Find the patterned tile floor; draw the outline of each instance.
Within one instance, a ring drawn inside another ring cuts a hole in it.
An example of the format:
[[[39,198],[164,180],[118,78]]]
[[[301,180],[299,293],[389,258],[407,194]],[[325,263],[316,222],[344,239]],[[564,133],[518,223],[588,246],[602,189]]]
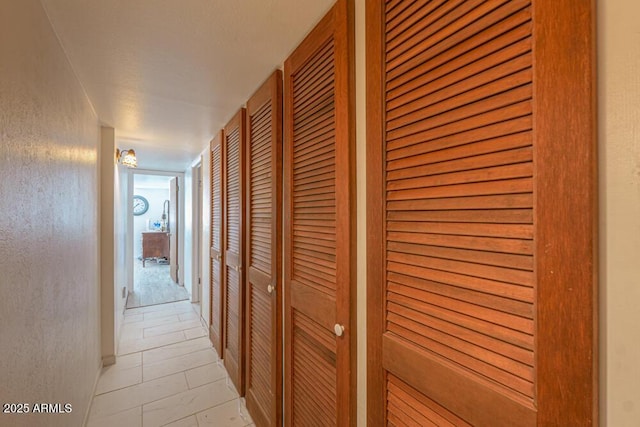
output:
[[[185,301],[126,310],[116,364],[104,368],[97,385],[87,427],[153,427],[157,426],[188,427],[212,426],[221,427],[252,426],[252,421],[228,376],[226,371],[211,344],[199,319],[199,306]]]

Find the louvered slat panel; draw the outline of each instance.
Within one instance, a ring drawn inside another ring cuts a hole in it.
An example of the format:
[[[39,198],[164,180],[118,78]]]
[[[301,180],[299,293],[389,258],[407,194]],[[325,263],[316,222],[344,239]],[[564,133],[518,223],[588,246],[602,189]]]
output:
[[[450,426],[471,426],[469,424],[438,404],[393,375],[389,374],[387,380],[387,405],[388,417],[400,425],[406,425],[419,427],[426,426],[435,426],[439,427]]]
[[[221,238],[220,227],[222,223],[222,214],[221,191],[222,187],[221,182],[222,173],[220,168],[221,164],[221,145],[219,144],[213,148],[211,164],[212,182],[211,196],[212,218],[211,236],[212,246],[218,250],[221,248]]]
[[[250,338],[251,346],[250,359],[250,372],[248,372],[248,387],[255,398],[256,402],[268,420],[271,418],[271,362],[272,354],[271,331],[271,325],[269,321],[271,317],[271,303],[270,299],[264,291],[251,286],[250,300],[251,322],[250,328],[251,333]]]
[[[226,136],[228,157],[227,170],[228,181],[227,182],[227,230],[228,236],[227,249],[237,253],[240,248],[240,180],[240,156],[239,152],[240,148],[240,139],[239,130],[236,128]]]
[[[333,105],[333,42],[330,41],[323,46],[313,61],[297,73],[293,81],[294,106],[293,191],[293,246],[294,250],[293,267],[293,279],[329,294],[336,292],[335,265],[324,266],[312,256],[303,261],[295,255],[296,251],[306,248],[318,254],[330,255],[330,263],[335,260],[335,166],[334,109],[325,107]],[[313,225],[308,225],[298,220],[301,214],[314,220]]]
[[[241,396],[245,395],[245,275],[245,236],[246,231],[245,200],[246,196],[245,189],[246,174],[245,159],[245,138],[246,112],[243,107],[224,127],[225,173],[224,183],[225,187],[225,239],[224,243],[225,265],[224,275],[225,279],[224,352],[223,356],[225,366],[233,383]]]
[[[226,136],[227,142],[228,163],[227,164],[227,210],[226,214],[227,222],[227,249],[236,253],[239,251],[240,240],[240,187],[239,176],[240,172],[239,143],[239,131],[236,129]],[[239,275],[234,269],[227,267],[226,275],[227,279],[226,300],[227,304],[226,308],[227,336],[227,350],[235,359],[238,355],[238,341],[237,343],[238,329],[239,279]]]
[[[227,280],[226,297],[226,334],[227,336],[225,353],[230,357],[237,359],[239,349],[238,342],[239,322],[238,318],[239,294],[239,290],[240,286],[239,281],[239,275],[234,269],[227,267],[226,276]]]
[[[217,252],[216,256],[210,256],[210,273],[211,323],[212,339],[214,346],[220,357],[222,354],[222,314],[223,310],[222,301],[222,267],[221,265],[222,245],[222,148],[220,137],[212,142],[211,153],[211,205],[211,212],[210,235],[211,249]]]
[[[455,365],[477,379],[497,386],[517,399],[534,399],[534,359],[533,192],[531,37],[528,32],[530,12],[525,1],[416,2],[401,11],[393,10],[386,31],[386,188],[386,225],[387,293],[386,330],[447,363]],[[389,419],[405,425],[459,425],[457,420],[444,421],[439,405],[429,407],[418,400],[419,393],[391,375],[387,386]],[[492,38],[480,40],[484,35],[492,33]]]
[[[508,0],[496,0],[489,2],[478,0],[471,1],[467,0],[463,1],[457,0],[455,1],[448,1],[428,15],[426,19],[416,22],[412,25],[404,25],[408,28],[397,37],[391,31],[387,31],[387,56],[389,69],[403,65],[421,52],[425,46],[432,46],[436,45],[462,29],[476,21],[500,5],[508,2]],[[410,28],[416,28],[413,32]]]
[[[271,139],[271,103],[267,102],[249,118],[250,122],[251,160],[250,202],[251,242],[250,265],[261,270],[267,274],[271,274],[271,235],[272,231],[271,216],[272,193],[271,158],[272,154],[270,149]]]
[[[318,325],[311,319],[294,309],[293,314],[293,322],[294,326],[292,347],[293,361],[293,416],[292,425],[336,426],[336,356],[335,339],[330,332]]]
[[[516,0],[508,2],[503,6],[467,25],[437,44],[423,44],[421,49],[394,69],[387,70],[387,83],[386,88],[390,96],[395,96],[392,91],[400,85],[414,81],[416,85],[427,79],[438,76],[440,66],[445,74],[451,65],[460,65],[460,56],[468,53],[470,54],[484,44],[498,38],[505,33],[521,26],[512,36],[516,39],[529,36],[531,32],[530,15],[530,10],[524,9],[529,5],[529,1]],[[525,14],[515,13],[523,9]]]
[[[221,273],[220,261],[216,260],[211,260],[211,271],[212,277],[216,278],[211,290],[212,306],[216,310],[212,314],[212,319],[211,324],[212,329],[216,331],[220,331],[221,327],[221,321],[220,310],[222,310],[222,299],[221,290],[222,290],[220,281]],[[219,351],[220,349],[216,350]]]

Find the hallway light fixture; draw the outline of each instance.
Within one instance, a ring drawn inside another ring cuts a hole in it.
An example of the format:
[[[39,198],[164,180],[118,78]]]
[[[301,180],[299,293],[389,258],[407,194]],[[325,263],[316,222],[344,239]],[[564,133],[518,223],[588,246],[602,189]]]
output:
[[[134,149],[122,150],[116,149],[116,161],[121,164],[130,168],[137,168],[137,159]]]

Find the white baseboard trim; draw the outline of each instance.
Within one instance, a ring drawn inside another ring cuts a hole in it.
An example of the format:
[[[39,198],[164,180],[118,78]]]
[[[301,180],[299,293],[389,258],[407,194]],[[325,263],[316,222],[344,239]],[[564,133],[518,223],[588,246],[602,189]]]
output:
[[[97,386],[102,370],[104,361],[101,361],[94,381],[90,398],[89,403],[86,409],[83,421],[82,426],[86,426],[88,422],[90,412],[95,394],[96,394]],[[115,360],[115,355],[114,357],[114,362]]]
[[[208,331],[209,330],[209,326],[206,321],[201,315],[199,318],[202,326]]]
[[[102,359],[102,365],[103,367],[112,365],[116,363],[116,356],[114,355],[109,355],[107,356],[103,356]]]

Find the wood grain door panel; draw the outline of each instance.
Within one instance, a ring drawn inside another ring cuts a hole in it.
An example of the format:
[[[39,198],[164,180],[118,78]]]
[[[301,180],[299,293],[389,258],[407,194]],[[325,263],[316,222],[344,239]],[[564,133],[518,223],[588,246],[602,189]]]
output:
[[[246,280],[246,402],[247,408],[257,426],[280,426],[282,422],[282,287],[281,279],[282,247],[282,72],[277,70],[258,90],[247,103],[246,133],[247,137],[246,193],[246,248],[248,272]]]
[[[285,425],[352,425],[355,421],[355,319],[352,302],[355,282],[355,230],[353,102],[352,32],[353,28],[352,1],[340,0],[285,62],[285,226]],[[335,330],[337,324],[345,328],[338,337]]]
[[[245,354],[244,339],[245,291],[244,241],[245,231],[245,211],[244,207],[245,195],[245,123],[246,111],[243,107],[230,121],[224,128],[224,141],[225,161],[224,170],[225,196],[224,201],[225,239],[224,262],[225,270],[224,274],[225,286],[224,293],[225,301],[224,308],[223,356],[226,369],[240,396],[244,396],[244,360]]]
[[[223,198],[224,182],[223,165],[225,164],[223,138],[222,129],[211,142],[210,146],[211,178],[211,204],[210,237],[211,246],[210,251],[210,323],[209,337],[219,357],[223,357],[223,308],[225,284],[224,278],[225,264],[223,247],[224,231],[224,219]]]
[[[597,423],[595,399],[596,355],[594,259],[595,249],[595,165],[593,75],[593,9],[587,1],[575,10],[567,4],[542,0],[491,1],[400,1],[367,3],[368,141],[367,161],[369,424],[531,426]],[[567,79],[560,85],[549,84],[557,63]],[[579,377],[581,397],[565,398]],[[557,27],[570,28],[562,37],[553,33]],[[569,179],[579,191],[579,198],[567,187]],[[585,219],[572,223],[570,211]],[[553,99],[555,116],[549,113],[549,99]],[[577,363],[582,371],[564,365]],[[574,100],[571,89],[583,97]],[[586,237],[571,241],[570,235]]]

